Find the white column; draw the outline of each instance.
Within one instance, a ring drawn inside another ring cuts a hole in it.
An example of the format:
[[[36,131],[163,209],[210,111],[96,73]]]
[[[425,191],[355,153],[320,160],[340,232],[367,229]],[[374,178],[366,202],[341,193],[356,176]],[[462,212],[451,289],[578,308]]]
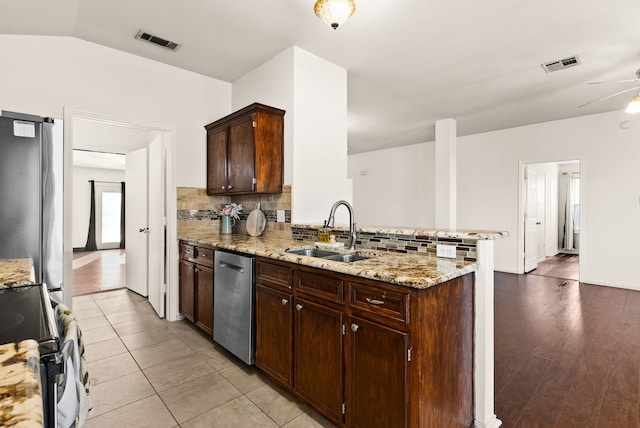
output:
[[[477,254],[478,270],[476,271],[475,306],[474,390],[475,398],[475,416],[474,427],[479,428],[498,428],[502,423],[496,416],[494,408],[494,281],[494,242],[490,240],[477,240]]]
[[[456,165],[457,161],[456,146],[457,137],[456,120],[448,118],[436,122],[435,127],[435,227],[439,229],[456,229]]]

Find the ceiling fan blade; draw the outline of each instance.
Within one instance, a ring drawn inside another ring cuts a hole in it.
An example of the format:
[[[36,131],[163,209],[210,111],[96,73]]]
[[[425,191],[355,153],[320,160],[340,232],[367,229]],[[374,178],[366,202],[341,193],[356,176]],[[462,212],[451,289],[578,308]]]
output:
[[[605,81],[589,82],[587,83],[588,85],[599,84],[620,83],[639,82],[640,82],[640,78],[638,78],[634,79],[619,80],[611,81]]]
[[[586,103],[578,106],[578,108],[579,108],[608,99],[625,93],[640,89],[640,85],[634,87],[623,90],[609,95],[592,101]]]

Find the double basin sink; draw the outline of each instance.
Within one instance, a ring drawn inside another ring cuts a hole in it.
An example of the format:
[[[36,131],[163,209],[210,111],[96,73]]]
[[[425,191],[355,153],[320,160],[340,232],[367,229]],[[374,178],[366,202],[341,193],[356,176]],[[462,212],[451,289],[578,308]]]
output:
[[[286,250],[286,253],[318,258],[325,260],[335,261],[348,263],[349,262],[356,262],[354,261],[369,259],[370,257],[357,254],[344,254],[331,251],[323,250],[315,248],[307,248],[303,249],[296,249]]]

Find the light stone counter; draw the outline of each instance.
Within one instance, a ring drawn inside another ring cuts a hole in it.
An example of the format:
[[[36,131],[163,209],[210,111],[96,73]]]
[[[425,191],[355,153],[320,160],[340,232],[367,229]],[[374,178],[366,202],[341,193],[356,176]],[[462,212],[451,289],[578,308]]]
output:
[[[428,255],[411,255],[384,251],[356,250],[356,253],[372,257],[367,259],[349,263],[330,261],[319,258],[303,256],[286,253],[285,250],[308,247],[312,247],[313,243],[288,239],[264,237],[252,237],[245,235],[221,235],[215,232],[205,230],[197,231],[192,229],[187,233],[179,235],[179,239],[212,246],[216,248],[275,259],[371,279],[383,281],[388,283],[420,289],[427,288],[474,271],[478,268],[476,262],[457,259],[443,259]],[[348,251],[332,250],[337,252],[348,253]]]
[[[22,258],[18,259],[0,259],[0,288],[7,288],[17,286],[34,284],[32,279],[33,263],[32,259],[28,258]]]
[[[40,384],[38,343],[33,340],[27,340],[17,343],[11,343],[0,345],[0,427],[43,427],[42,402]]]

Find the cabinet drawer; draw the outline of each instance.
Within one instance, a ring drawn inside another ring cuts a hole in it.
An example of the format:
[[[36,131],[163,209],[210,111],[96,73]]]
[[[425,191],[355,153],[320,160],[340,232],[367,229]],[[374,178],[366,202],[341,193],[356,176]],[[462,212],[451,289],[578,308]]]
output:
[[[405,324],[409,324],[409,312],[410,294],[377,286],[361,283],[352,282],[350,285],[350,307],[355,310],[360,312],[363,317],[369,315],[369,318],[387,319],[399,321]]]
[[[193,245],[185,244],[181,244],[181,259],[192,261],[193,261],[195,254],[195,248]]]
[[[320,275],[307,272],[296,271],[294,275],[294,282],[296,290],[311,296],[319,297],[324,300],[342,305],[344,302],[344,283],[341,279],[330,276]]]
[[[214,259],[214,250],[212,249],[200,247],[195,247],[195,258],[193,261],[198,264],[213,267]]]
[[[256,264],[256,283],[273,288],[283,288],[289,290],[292,288],[292,269],[289,267],[258,261]]]

